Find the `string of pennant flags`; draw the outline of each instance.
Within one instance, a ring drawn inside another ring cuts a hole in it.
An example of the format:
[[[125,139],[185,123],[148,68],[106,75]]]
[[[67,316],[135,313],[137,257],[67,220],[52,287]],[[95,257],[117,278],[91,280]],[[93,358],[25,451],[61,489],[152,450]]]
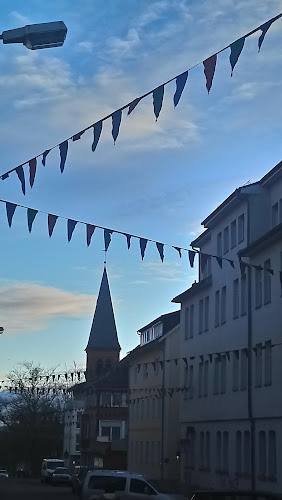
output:
[[[61,173],[64,172],[69,146],[69,141],[75,142],[80,139],[87,130],[93,129],[93,134],[92,151],[95,151],[101,136],[103,127],[103,122],[109,119],[112,119],[112,136],[115,144],[118,137],[121,124],[123,111],[127,109],[127,115],[130,115],[137,106],[139,102],[150,95],[153,97],[153,108],[155,117],[157,121],[161,111],[163,103],[165,86],[174,81],[177,84],[173,98],[174,108],[178,105],[187,82],[189,71],[202,64],[206,81],[206,88],[209,94],[211,89],[215,72],[217,60],[217,56],[222,52],[230,48],[230,54],[229,59],[231,67],[231,77],[244,46],[246,38],[261,30],[258,40],[258,50],[259,52],[266,34],[273,23],[282,17],[282,12],[254,29],[206,59],[200,62],[178,75],[171,78],[157,87],[134,99],[117,110],[69,137],[60,143],[53,146],[29,160],[22,163],[16,167],[5,172],[0,177],[3,180],[7,179],[12,172],[16,172],[20,182],[23,194],[26,192],[26,187],[25,174],[23,166],[29,165],[29,181],[31,189],[34,184],[38,164],[37,160],[41,157],[41,163],[45,167],[48,154],[53,150],[59,148],[59,165]]]
[[[0,199],[1,203],[5,204],[8,224],[11,228],[14,215],[17,207],[27,210],[27,223],[29,232],[31,233],[34,220],[39,212],[47,216],[49,238],[52,236],[57,220],[62,219],[67,221],[67,232],[68,242],[71,241],[75,227],[79,224],[86,226],[86,243],[89,248],[95,229],[100,229],[104,231],[104,237],[105,251],[108,251],[112,238],[112,233],[120,234],[126,237],[127,243],[127,248],[130,249],[131,245],[131,239],[134,238],[139,240],[142,261],[144,259],[147,243],[151,242],[155,244],[162,262],[164,261],[164,250],[165,246],[175,249],[178,253],[180,258],[182,257],[182,252],[187,252],[190,265],[193,269],[196,255],[199,255],[200,267],[202,272],[204,271],[210,258],[214,258],[217,262],[220,268],[222,268],[223,261],[229,262],[230,266],[235,269],[235,261],[227,258],[205,253],[200,251],[159,242],[155,240],[139,236],[114,229],[106,228],[102,226],[96,225],[79,220],[70,219],[66,217],[56,215],[40,210],[38,210],[19,204],[12,203],[8,201]],[[252,267],[260,271],[265,270],[273,276],[274,272],[272,269],[258,265],[250,264],[245,262],[240,259],[239,262],[241,274],[244,275],[247,267]],[[280,272],[281,287],[282,285],[282,277]]]

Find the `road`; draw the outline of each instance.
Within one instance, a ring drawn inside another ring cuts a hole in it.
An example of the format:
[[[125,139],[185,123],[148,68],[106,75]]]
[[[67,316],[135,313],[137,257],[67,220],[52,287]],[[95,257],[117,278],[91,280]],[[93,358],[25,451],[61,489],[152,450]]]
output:
[[[69,487],[62,486],[54,487],[50,485],[41,484],[40,480],[20,479],[15,479],[11,478],[11,479],[0,481],[0,499],[3,500],[79,500],[71,491]]]

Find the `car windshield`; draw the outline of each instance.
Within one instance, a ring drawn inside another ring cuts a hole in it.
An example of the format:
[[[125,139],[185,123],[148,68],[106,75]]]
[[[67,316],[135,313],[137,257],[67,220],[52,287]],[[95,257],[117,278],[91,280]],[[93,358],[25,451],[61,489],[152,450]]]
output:
[[[54,474],[69,474],[69,472],[67,468],[61,467],[59,467],[55,469]]]
[[[0,474],[7,474],[8,473],[7,470],[0,470]]]
[[[62,460],[61,462],[55,461],[57,462],[51,461],[47,461],[47,469],[54,470],[59,467],[64,467],[64,463]]]

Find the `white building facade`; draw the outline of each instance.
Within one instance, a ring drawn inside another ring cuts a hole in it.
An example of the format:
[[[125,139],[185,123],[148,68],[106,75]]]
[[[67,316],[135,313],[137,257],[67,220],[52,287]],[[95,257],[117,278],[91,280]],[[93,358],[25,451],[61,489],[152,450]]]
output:
[[[191,245],[196,248],[220,259],[203,256],[200,265],[198,282],[173,300],[181,305],[181,351],[188,360],[188,365],[183,367],[182,380],[186,389],[180,405],[181,449],[181,481],[192,487],[222,489],[226,488],[255,489],[282,493],[282,272],[282,164],[278,164],[258,182],[237,189],[213,212],[202,223],[206,229]],[[239,265],[239,258],[249,266]],[[235,261],[233,265],[225,259]]]
[[[83,413],[83,408],[84,402],[72,399],[65,404],[64,423],[64,441],[63,450],[65,462],[71,470],[75,466],[80,464],[80,439],[81,417]]]

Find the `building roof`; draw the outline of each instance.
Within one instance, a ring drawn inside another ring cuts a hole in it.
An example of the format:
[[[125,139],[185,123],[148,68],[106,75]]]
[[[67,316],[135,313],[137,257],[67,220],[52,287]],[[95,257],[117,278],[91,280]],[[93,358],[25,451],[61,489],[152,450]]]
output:
[[[107,274],[106,269],[104,269],[103,275],[100,288],[93,320],[86,350],[90,349],[113,350],[119,350],[121,349],[119,344],[113,309]]]
[[[211,286],[212,282],[212,276],[210,276],[205,279],[202,279],[201,281],[193,283],[191,287],[182,293],[172,299],[172,302],[178,303],[182,303],[185,300],[199,291],[207,287]]]
[[[164,314],[160,316],[137,331],[141,333],[147,330],[156,324],[161,322],[163,325],[163,335],[164,335],[178,324],[179,324],[180,320],[180,311],[175,311],[173,312]]]

